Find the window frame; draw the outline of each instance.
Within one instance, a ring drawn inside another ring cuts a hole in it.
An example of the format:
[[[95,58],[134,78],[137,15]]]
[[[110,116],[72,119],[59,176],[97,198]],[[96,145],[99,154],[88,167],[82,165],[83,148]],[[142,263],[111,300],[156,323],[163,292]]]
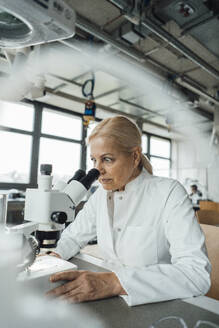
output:
[[[80,168],[86,171],[87,157],[87,148],[86,144],[87,132],[87,127],[83,123],[83,114],[67,109],[63,108],[53,105],[37,101],[25,100],[20,103],[29,104],[33,106],[34,114],[33,131],[28,131],[9,127],[0,125],[0,129],[4,131],[16,133],[26,135],[32,136],[32,145],[30,167],[29,183],[0,182],[0,189],[4,190],[7,189],[13,189],[24,190],[27,188],[36,188],[37,186],[38,166],[39,162],[39,158],[40,138],[43,137],[64,141],[76,143],[81,145]],[[42,114],[44,109],[48,109],[74,116],[81,118],[81,123],[82,129],[81,140],[77,140],[43,133],[41,132],[42,122]],[[147,153],[145,153],[150,160],[151,157],[163,159],[168,159],[170,162],[170,173],[172,166],[172,142],[170,138],[159,136],[161,135],[152,134],[145,131],[141,132],[147,136]],[[156,137],[170,142],[170,157],[165,157],[153,155],[150,154],[150,143],[151,137]],[[99,122],[103,119],[95,118],[95,121]]]
[[[143,153],[148,157],[149,161],[152,158],[156,158],[160,159],[169,160],[170,165],[169,166],[169,170],[171,173],[172,163],[172,140],[169,138],[154,134],[149,133],[145,131],[142,131],[142,136],[143,134],[147,136],[147,153]],[[156,155],[152,155],[150,151],[151,147],[151,138],[154,137],[164,140],[168,141],[170,144],[170,155],[169,157],[165,157]]]
[[[83,114],[78,113],[73,111],[56,106],[36,101],[26,100],[21,102],[32,105],[34,112],[33,131],[29,131],[3,126],[0,125],[0,129],[4,131],[18,133],[23,135],[27,135],[32,136],[32,144],[31,155],[30,168],[29,183],[0,182],[0,189],[4,190],[7,189],[12,189],[24,190],[27,188],[36,188],[37,186],[38,166],[39,160],[40,137],[50,138],[54,140],[58,140],[76,143],[81,145],[80,168],[86,170],[86,160],[84,163],[84,159],[86,159],[86,128],[83,124]],[[53,135],[47,134],[41,132],[42,124],[42,114],[44,109],[50,109],[62,113],[66,113],[66,114],[79,117],[81,120],[82,131],[81,136],[81,140],[77,140]]]
[[[36,109],[33,105],[33,130],[31,131],[24,130],[16,128],[13,128],[8,126],[4,126],[0,125],[0,130],[19,134],[23,135],[27,135],[32,137],[32,144],[31,155],[29,175],[29,183],[23,183],[5,182],[0,182],[0,189],[8,189],[12,188],[15,189],[24,190],[24,185],[25,187],[25,188],[33,186],[31,185],[32,171],[33,151],[34,137],[35,127]],[[31,102],[27,101],[24,101],[20,103],[23,104],[30,104],[31,106]]]

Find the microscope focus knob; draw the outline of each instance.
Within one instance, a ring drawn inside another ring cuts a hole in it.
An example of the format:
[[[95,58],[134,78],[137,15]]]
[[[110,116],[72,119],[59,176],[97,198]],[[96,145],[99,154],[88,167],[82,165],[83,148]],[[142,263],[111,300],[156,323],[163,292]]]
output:
[[[56,223],[62,224],[66,223],[67,219],[67,214],[64,212],[53,212],[51,215],[51,220]]]

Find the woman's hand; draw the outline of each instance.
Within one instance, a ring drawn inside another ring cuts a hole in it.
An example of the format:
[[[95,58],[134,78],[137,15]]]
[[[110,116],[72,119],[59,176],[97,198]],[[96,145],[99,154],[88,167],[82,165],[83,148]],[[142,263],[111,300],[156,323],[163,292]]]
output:
[[[51,251],[48,255],[48,253],[38,254],[37,257],[46,256],[47,255],[54,256],[61,259],[61,257],[58,253],[52,252]]]
[[[99,273],[87,271],[80,271],[72,270],[58,273],[51,276],[50,279],[51,282],[55,282],[63,280],[68,281],[63,285],[54,289],[49,291],[47,294],[49,296],[59,297],[60,298],[66,300],[70,303],[74,303],[79,302],[88,301],[106,298],[118,295],[126,294],[125,290],[122,287],[119,280],[115,274],[111,272],[103,273]]]
[[[46,255],[54,256],[61,259],[61,257],[58,253],[52,252]]]

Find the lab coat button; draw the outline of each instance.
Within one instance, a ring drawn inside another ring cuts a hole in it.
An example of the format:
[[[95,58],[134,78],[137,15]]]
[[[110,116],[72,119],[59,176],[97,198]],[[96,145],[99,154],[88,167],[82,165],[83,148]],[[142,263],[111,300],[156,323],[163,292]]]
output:
[[[124,198],[121,196],[118,198],[121,200]]]
[[[120,232],[121,232],[121,228],[118,228],[117,231]]]

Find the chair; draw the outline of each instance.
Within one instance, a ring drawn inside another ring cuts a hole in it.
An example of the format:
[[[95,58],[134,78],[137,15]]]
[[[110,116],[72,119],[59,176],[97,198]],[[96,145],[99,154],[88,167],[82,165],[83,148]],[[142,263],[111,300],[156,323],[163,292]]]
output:
[[[219,227],[219,213],[218,211],[208,210],[198,210],[196,213],[196,215],[198,219],[199,223],[203,224],[214,225],[218,225]]]
[[[219,227],[216,227],[211,225],[201,224],[201,227],[205,235],[206,241],[206,245],[208,253],[208,256],[212,266],[211,279],[211,287],[209,291],[206,295],[206,296],[219,300]]]
[[[219,203],[217,202],[208,201],[200,200],[199,204],[200,206],[200,210],[209,210],[218,211],[219,213]]]

